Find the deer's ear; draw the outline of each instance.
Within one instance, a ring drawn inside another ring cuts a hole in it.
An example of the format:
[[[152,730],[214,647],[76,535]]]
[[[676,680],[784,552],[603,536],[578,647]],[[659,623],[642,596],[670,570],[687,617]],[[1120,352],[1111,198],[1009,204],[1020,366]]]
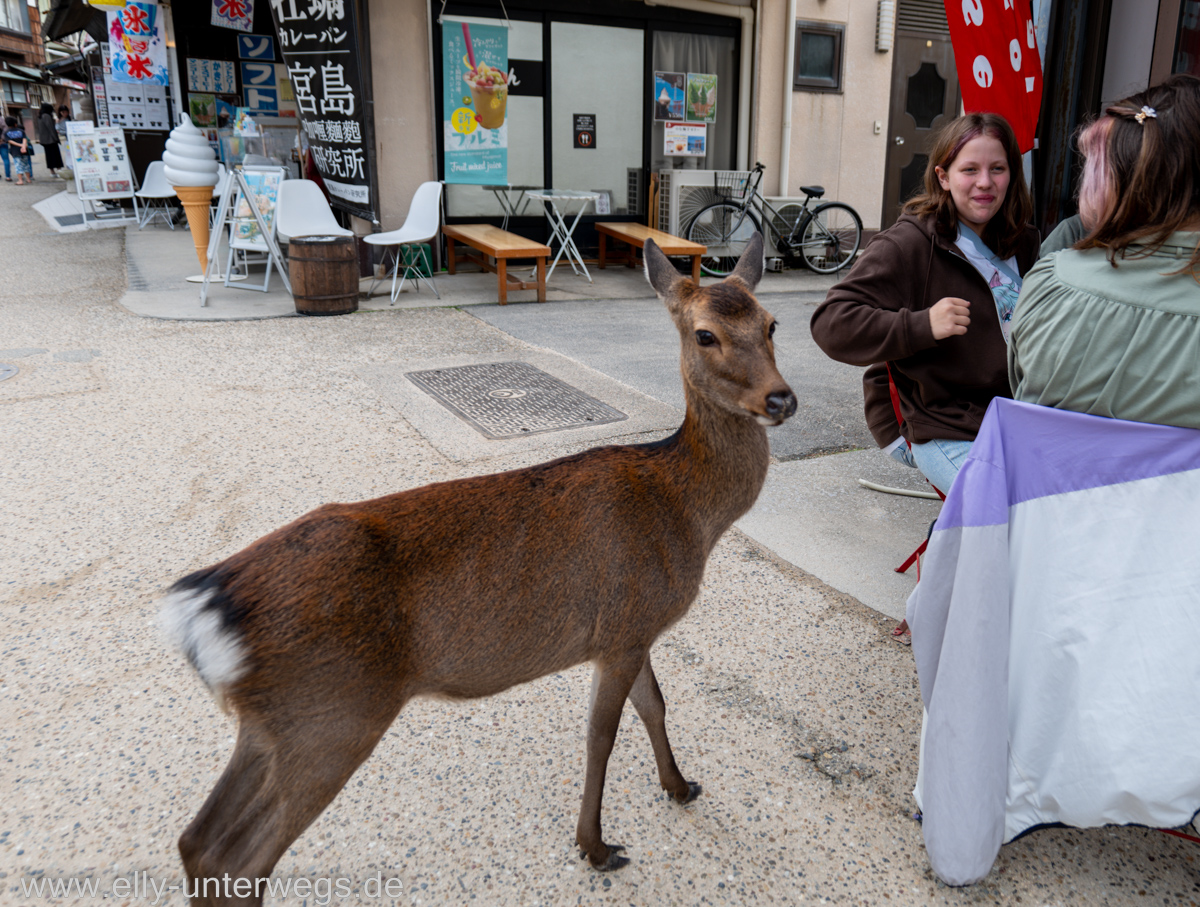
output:
[[[747,286],[750,291],[754,290],[762,278],[764,270],[763,247],[763,239],[761,233],[755,232],[743,252],[730,278],[738,278]]]
[[[684,279],[678,272],[654,241],[653,239],[647,239],[643,250],[645,273],[648,281],[660,297],[671,307],[672,292]]]

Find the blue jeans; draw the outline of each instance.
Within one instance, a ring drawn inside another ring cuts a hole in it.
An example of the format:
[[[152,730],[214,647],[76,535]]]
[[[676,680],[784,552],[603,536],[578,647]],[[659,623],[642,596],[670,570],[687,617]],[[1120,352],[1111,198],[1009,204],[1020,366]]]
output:
[[[972,445],[971,441],[949,440],[933,440],[933,441],[912,445],[911,451],[917,466],[930,483],[944,494],[948,494],[955,478],[970,452]]]
[[[0,143],[0,156],[3,160],[4,175],[6,179],[10,179],[11,177],[9,150],[7,142]]]

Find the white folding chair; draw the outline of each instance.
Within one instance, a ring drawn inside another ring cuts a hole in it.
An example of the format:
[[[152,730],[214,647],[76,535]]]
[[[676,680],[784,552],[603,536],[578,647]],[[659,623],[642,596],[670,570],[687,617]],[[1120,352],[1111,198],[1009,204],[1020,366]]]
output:
[[[440,229],[440,205],[442,186],[440,180],[421,183],[414,194],[406,220],[400,229],[390,232],[365,235],[364,240],[369,244],[395,248],[392,275],[391,301],[395,300],[403,288],[405,280],[411,277],[419,290],[420,282],[425,281],[439,300],[440,296],[432,280],[424,276],[419,269],[420,261],[401,253],[405,246],[429,241],[436,237]],[[375,280],[368,295],[379,281]],[[397,275],[401,280],[397,287]]]
[[[135,194],[143,202],[141,219],[139,223],[139,230],[143,228],[155,217],[160,217],[174,230],[173,211],[167,200],[176,198],[175,190],[167,181],[164,171],[165,164],[160,160],[153,162],[148,166],[142,186]]]
[[[280,186],[276,216],[276,235],[281,242],[289,242],[292,237],[318,235],[354,236],[354,232],[339,225],[323,193],[315,182],[304,179],[285,180]]]

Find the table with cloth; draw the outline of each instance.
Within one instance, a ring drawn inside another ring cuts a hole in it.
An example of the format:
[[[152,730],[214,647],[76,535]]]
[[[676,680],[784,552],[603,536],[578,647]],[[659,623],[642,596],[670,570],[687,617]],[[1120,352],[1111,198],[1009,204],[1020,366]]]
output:
[[[998,398],[990,406],[968,460],[951,489],[932,535],[920,581],[906,608],[925,712],[916,791],[929,859],[936,874],[951,886],[971,884],[986,877],[1001,846],[1038,825],[1058,823],[1078,827],[1130,824],[1167,828],[1185,825],[1200,808],[1200,543],[1200,430],[1113,420]]]

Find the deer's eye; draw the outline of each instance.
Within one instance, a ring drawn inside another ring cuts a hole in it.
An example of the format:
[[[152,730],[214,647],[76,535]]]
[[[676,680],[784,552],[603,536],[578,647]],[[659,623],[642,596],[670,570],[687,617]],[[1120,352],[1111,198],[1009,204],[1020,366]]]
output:
[[[778,323],[773,321],[769,327],[768,332],[769,337],[773,338]]]
[[[704,330],[698,330],[696,333],[696,338],[699,345],[704,346],[708,346],[716,343],[716,337],[711,332]]]

